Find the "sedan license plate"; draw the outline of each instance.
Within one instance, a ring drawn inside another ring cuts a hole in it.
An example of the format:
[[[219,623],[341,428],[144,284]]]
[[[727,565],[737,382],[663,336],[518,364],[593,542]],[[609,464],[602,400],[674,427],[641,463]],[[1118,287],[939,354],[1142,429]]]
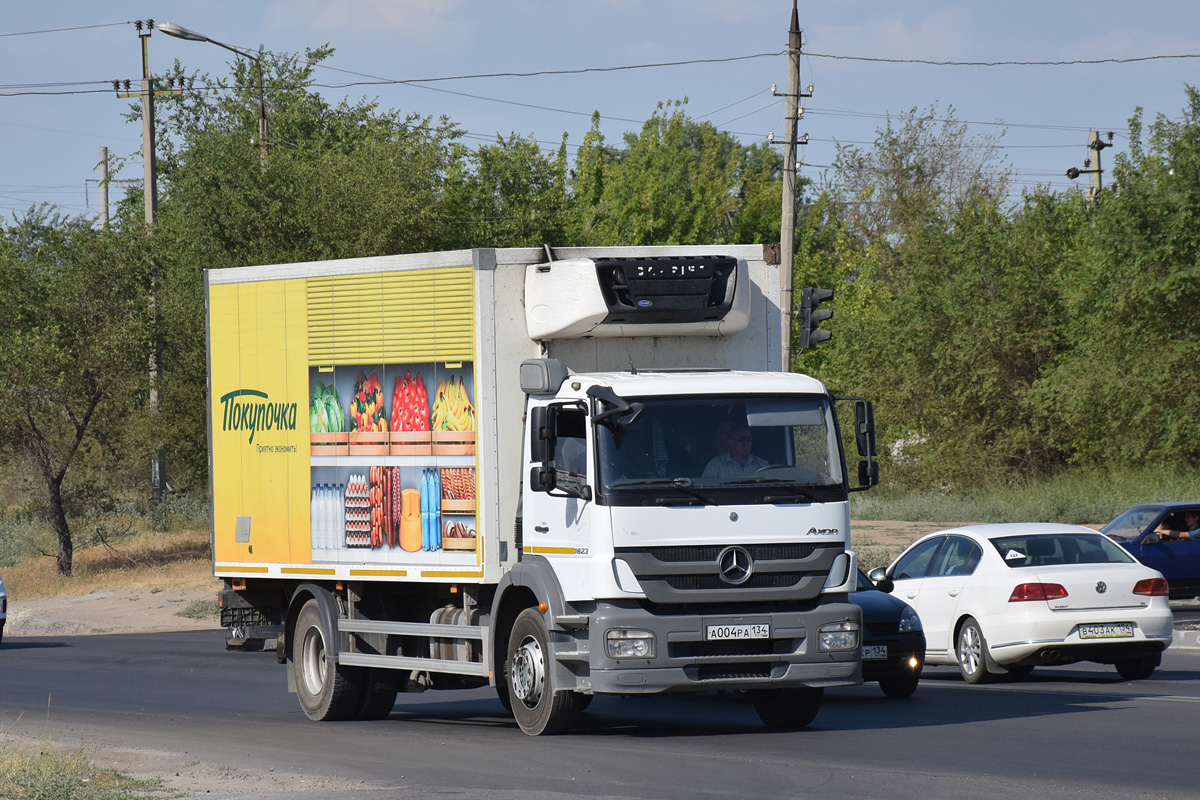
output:
[[[864,645],[862,649],[862,660],[886,660],[888,656],[886,645]]]
[[[756,639],[763,639],[770,638],[770,624],[746,624],[744,625],[707,625],[706,640]]]
[[[1129,621],[1119,623],[1093,624],[1080,625],[1078,631],[1080,639],[1130,638],[1134,637],[1133,624]]]

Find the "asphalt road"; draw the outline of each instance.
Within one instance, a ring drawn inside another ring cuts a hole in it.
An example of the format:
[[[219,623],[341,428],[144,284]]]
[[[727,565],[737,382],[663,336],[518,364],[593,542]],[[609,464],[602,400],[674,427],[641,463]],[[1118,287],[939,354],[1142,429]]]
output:
[[[1194,744],[1200,701],[1200,649],[1170,650],[1151,680],[1124,683],[1112,668],[1093,665],[1038,670],[1024,681],[967,687],[952,668],[929,668],[914,698],[888,701],[874,685],[827,691],[825,704],[810,729],[783,733],[766,730],[750,707],[729,697],[597,698],[570,736],[530,738],[521,733],[489,690],[402,695],[389,719],[380,722],[312,723],[303,716],[272,653],[225,652],[222,632],[6,639],[0,649],[0,732],[91,747],[123,746],[177,752],[183,760],[344,779],[354,786],[304,798],[449,797],[516,798],[724,798],[866,797],[989,798],[1200,797]]]

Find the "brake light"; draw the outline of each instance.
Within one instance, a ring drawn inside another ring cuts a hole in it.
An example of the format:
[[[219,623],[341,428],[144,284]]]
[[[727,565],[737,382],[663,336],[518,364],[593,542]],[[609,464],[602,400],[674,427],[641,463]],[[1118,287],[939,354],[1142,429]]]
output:
[[[1062,585],[1050,583],[1025,583],[1015,587],[1010,596],[1008,602],[1041,601],[1064,598],[1068,596],[1068,592]]]
[[[1138,581],[1133,590],[1134,594],[1153,597],[1158,596],[1168,596],[1169,590],[1169,585],[1165,578],[1160,577],[1152,579],[1145,579]]]

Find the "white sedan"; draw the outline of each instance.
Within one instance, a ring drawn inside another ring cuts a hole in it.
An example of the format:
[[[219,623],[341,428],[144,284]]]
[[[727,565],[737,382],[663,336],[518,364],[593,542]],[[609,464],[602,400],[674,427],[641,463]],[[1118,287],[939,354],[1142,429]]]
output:
[[[881,589],[890,590],[917,610],[925,631],[928,664],[957,664],[966,682],[979,684],[998,674],[1026,675],[1036,666],[1090,661],[1115,665],[1120,675],[1129,681],[1150,677],[1172,639],[1173,620],[1168,601],[1168,584],[1160,573],[1141,564],[1110,539],[1090,528],[1047,523],[1012,523],[963,527],[929,534],[911,545],[889,567],[874,570],[870,577]]]

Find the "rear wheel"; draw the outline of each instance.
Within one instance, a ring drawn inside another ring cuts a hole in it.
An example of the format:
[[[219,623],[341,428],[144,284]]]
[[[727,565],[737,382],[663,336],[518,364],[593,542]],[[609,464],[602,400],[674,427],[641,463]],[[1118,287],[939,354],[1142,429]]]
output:
[[[964,680],[970,684],[976,684],[989,682],[993,675],[988,671],[986,661],[986,642],[979,624],[972,618],[967,618],[960,629],[957,639],[957,655],[960,672]]]
[[[579,695],[572,691],[563,691],[556,687],[548,635],[541,614],[533,609],[524,609],[515,620],[509,640],[506,677],[513,714],[521,730],[530,735],[552,734],[564,732],[570,728],[578,711]]]
[[[910,674],[906,675],[896,676],[879,679],[879,687],[887,697],[895,699],[907,698],[913,695],[919,683],[919,674]]]
[[[386,718],[394,708],[397,695],[405,681],[405,674],[395,670],[387,669],[361,668],[361,694],[354,718],[362,720],[372,720]]]
[[[772,729],[795,729],[805,727],[811,723],[820,709],[823,698],[823,688],[802,687],[796,688],[752,691],[750,698],[758,715],[763,723]]]
[[[298,614],[293,641],[293,657],[296,673],[297,694],[303,710],[310,719],[317,721],[350,719],[357,714],[362,696],[361,673],[341,665],[327,663],[326,632],[323,628],[319,604],[315,599],[309,599]]]
[[[1126,680],[1143,680],[1149,678],[1161,662],[1161,655],[1147,658],[1116,661],[1115,666],[1120,676]]]

